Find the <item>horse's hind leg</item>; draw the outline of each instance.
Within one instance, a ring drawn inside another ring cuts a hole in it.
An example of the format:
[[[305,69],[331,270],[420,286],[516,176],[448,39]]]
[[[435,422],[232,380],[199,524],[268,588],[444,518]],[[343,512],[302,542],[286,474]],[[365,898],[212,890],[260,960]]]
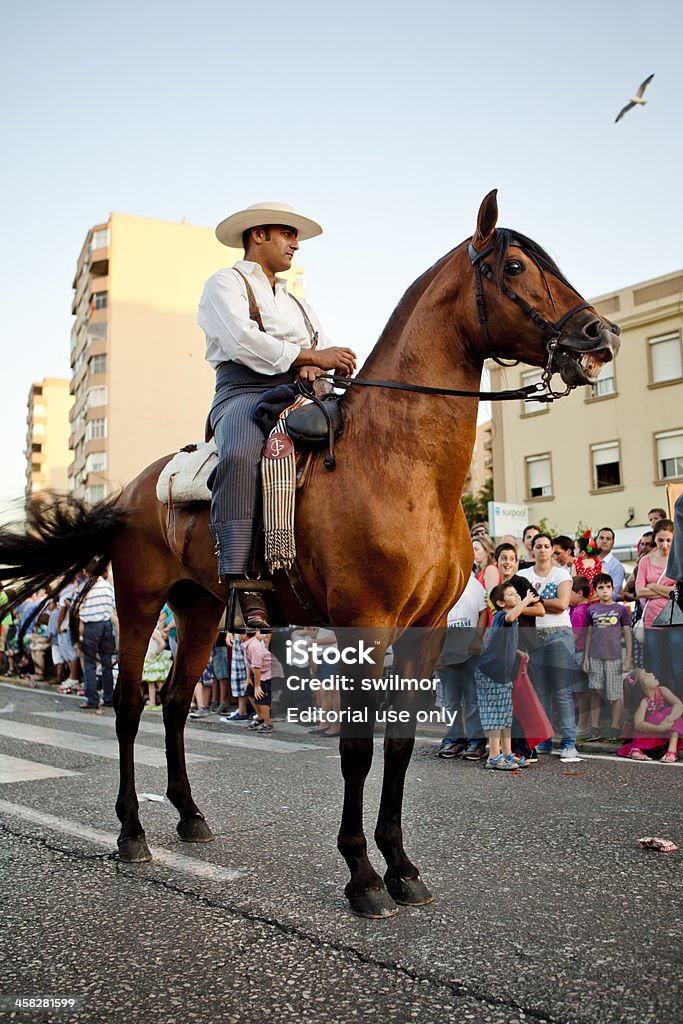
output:
[[[371,765],[373,753],[373,742],[371,738],[344,738],[340,739],[341,769],[345,784],[343,810],[338,840],[338,848],[348,864],[351,877],[345,888],[345,892],[353,912],[360,916],[370,918],[387,918],[395,915],[399,910],[387,891],[381,878],[371,865],[367,853],[367,842],[363,830],[363,794],[365,781]]]
[[[208,663],[223,607],[220,601],[204,591],[189,607],[180,608],[171,599],[171,604],[177,624],[178,646],[172,671],[161,692],[165,728],[168,775],[167,796],[179,812],[180,818],[176,828],[181,840],[188,842],[209,842],[214,836],[193,799],[187,774],[184,744],[184,729],[194,689]]]
[[[139,818],[139,807],[135,786],[134,761],[134,746],[144,702],[142,691],[142,671],[149,640],[158,618],[161,605],[153,602],[143,609],[131,599],[120,602],[119,615],[120,634],[119,675],[113,698],[116,715],[116,729],[119,746],[120,785],[116,805],[116,812],[122,826],[117,841],[120,859],[132,863],[148,861],[152,859]]]

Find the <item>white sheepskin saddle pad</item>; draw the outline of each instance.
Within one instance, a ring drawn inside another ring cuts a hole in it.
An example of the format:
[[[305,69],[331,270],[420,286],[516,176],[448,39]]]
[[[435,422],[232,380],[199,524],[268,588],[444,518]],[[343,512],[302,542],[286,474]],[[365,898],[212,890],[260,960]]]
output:
[[[216,443],[212,441],[188,445],[177,453],[162,470],[157,482],[156,493],[158,500],[165,504],[183,504],[202,501],[210,501],[211,493],[207,485],[207,478],[218,462]]]

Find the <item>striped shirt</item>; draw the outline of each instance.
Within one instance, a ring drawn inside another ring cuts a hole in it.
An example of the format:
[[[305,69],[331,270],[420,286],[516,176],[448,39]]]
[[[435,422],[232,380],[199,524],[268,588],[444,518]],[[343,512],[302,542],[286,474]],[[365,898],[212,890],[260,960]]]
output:
[[[79,610],[79,615],[81,622],[97,622],[110,621],[113,617],[115,608],[114,587],[109,580],[99,577],[84,599]]]

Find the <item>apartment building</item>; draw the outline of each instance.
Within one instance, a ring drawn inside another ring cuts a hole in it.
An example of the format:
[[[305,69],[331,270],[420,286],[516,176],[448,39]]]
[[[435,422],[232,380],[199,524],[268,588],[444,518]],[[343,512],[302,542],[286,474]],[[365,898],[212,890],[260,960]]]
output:
[[[71,453],[69,449],[69,414],[73,401],[67,379],[45,378],[32,384],[29,392],[27,405],[26,474],[25,496],[27,501],[44,490],[66,491],[68,480],[68,468],[71,461]]]
[[[478,424],[477,428],[474,448],[470,465],[462,492],[476,497],[484,486],[492,479],[493,473],[493,424],[491,420],[487,420]]]
[[[622,328],[621,349],[616,361],[605,366],[596,385],[578,389],[550,406],[529,403],[493,402],[493,469],[496,501],[528,505],[530,522],[545,517],[552,526],[571,534],[579,524],[596,528],[607,523],[616,528],[646,523],[649,508],[666,505],[666,484],[683,483],[683,271],[677,271],[591,299],[596,308]],[[494,390],[533,383],[540,378],[540,370],[525,367],[506,369],[490,364],[491,384]]]
[[[198,303],[206,279],[219,268],[231,265],[244,254],[219,244],[211,228],[113,213],[108,220],[89,229],[77,263],[72,310],[75,317],[71,338],[71,391],[74,397],[69,443],[74,455],[69,470],[69,489],[90,501],[99,500],[133,479],[146,465],[192,441],[203,440],[204,425],[214,389],[214,374],[204,359],[205,338],[196,321]],[[294,266],[286,275],[292,291],[303,296],[303,269]]]

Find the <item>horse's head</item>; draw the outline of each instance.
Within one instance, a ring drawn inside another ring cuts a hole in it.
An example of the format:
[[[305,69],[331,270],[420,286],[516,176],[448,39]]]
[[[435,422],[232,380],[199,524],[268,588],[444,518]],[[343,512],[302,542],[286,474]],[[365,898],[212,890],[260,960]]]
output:
[[[476,230],[468,249],[474,273],[481,340],[480,355],[498,360],[504,357],[544,367],[544,382],[548,387],[551,374],[558,371],[567,387],[592,383],[597,379],[603,364],[613,359],[618,353],[620,328],[599,315],[572,287],[551,258],[533,241],[520,233],[496,227],[498,215],[495,189],[484,198],[479,211]]]

